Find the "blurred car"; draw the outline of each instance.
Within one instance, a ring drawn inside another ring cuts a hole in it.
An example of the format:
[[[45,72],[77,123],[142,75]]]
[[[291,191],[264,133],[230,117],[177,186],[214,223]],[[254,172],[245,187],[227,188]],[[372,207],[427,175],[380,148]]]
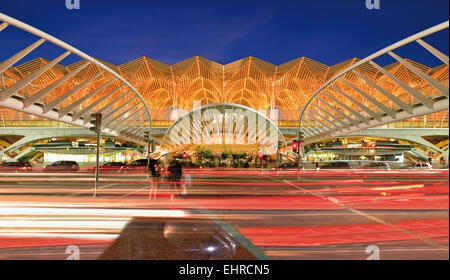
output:
[[[148,159],[139,159],[134,161],[130,164],[126,166],[122,167],[122,170],[126,172],[147,172],[147,165],[149,164],[150,172],[152,176],[159,176],[160,172],[160,170],[158,162],[156,159],[150,159],[150,164],[149,162],[148,164]]]
[[[182,163],[183,166],[187,168],[201,168],[201,166],[192,162],[185,162],[187,163]]]
[[[349,162],[331,162],[325,165],[320,167],[319,169],[352,169],[352,167]]]
[[[59,171],[70,171],[75,172],[79,171],[80,168],[78,163],[75,161],[58,161],[44,167],[44,171],[46,172]]]
[[[298,167],[298,163],[296,162],[286,162],[281,164],[275,169],[293,169]]]
[[[5,162],[0,165],[0,171],[3,172],[28,172],[32,171],[32,167],[29,163],[25,162]]]
[[[391,170],[390,165],[388,163],[380,162],[373,162],[366,165],[362,166],[363,169],[376,169]]]
[[[135,217],[124,227],[118,238],[104,250],[98,259],[103,260],[134,260],[138,259],[145,260],[255,260],[258,258],[252,252],[235,239],[236,237],[213,222],[208,220],[196,219],[190,219],[186,220],[173,218],[165,218]]]
[[[107,162],[99,166],[99,171],[102,172],[120,172],[124,170],[127,166],[125,163],[121,162]],[[91,170],[94,171],[96,170],[96,167],[92,167]]]
[[[432,165],[430,163],[426,162],[416,162],[405,166],[404,169],[432,169]]]

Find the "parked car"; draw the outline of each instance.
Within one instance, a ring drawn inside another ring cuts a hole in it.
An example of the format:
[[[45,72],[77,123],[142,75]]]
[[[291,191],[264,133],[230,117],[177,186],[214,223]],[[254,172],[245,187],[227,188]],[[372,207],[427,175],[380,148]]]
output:
[[[407,169],[432,169],[432,167],[430,163],[426,162],[416,162],[405,166],[404,168]]]
[[[44,167],[44,171],[46,172],[59,171],[68,171],[75,172],[79,171],[80,168],[78,163],[75,161],[58,161]]]
[[[352,169],[352,167],[349,162],[331,162],[327,164],[319,168],[322,169]]]
[[[134,161],[130,164],[125,167],[121,169],[127,172],[147,172],[148,159],[140,159]],[[149,165],[150,171],[152,176],[159,176],[160,172],[160,170],[158,162],[156,159],[150,159],[150,163]]]
[[[361,167],[364,169],[376,169],[391,170],[390,165],[388,163],[382,162],[374,162],[367,164]]]
[[[29,163],[25,162],[5,162],[0,165],[0,171],[3,172],[28,172],[32,171],[32,167]]]

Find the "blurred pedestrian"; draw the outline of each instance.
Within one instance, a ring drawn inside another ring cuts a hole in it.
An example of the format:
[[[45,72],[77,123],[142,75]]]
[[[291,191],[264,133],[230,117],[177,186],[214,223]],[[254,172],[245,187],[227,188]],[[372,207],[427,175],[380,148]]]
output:
[[[169,190],[173,188],[174,192],[171,196],[172,200],[174,195],[178,194],[180,187],[180,181],[182,177],[182,167],[179,161],[175,160],[173,160],[170,164],[168,169],[169,173],[168,180],[169,178]]]
[[[441,166],[445,167],[446,163],[445,158],[444,157],[440,157],[440,162]]]

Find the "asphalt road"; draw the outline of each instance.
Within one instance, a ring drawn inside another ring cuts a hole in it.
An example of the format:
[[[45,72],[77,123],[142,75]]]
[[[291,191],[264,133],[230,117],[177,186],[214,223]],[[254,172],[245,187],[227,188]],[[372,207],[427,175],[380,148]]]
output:
[[[184,169],[183,181],[178,183],[168,182],[165,177],[153,178],[143,174],[103,173],[94,198],[94,184],[93,173],[0,173],[0,259],[63,259],[78,256],[82,259],[114,258],[129,259],[231,259],[365,259],[369,258],[392,259],[449,259],[449,213],[448,170],[396,170],[392,171],[370,170],[308,170],[298,173],[294,170],[278,172],[253,169]]]

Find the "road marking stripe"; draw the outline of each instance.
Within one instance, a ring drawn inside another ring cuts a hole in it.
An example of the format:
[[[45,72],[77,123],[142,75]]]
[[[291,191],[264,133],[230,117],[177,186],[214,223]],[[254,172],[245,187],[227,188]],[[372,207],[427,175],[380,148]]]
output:
[[[355,209],[342,203],[337,199],[333,197],[329,196],[325,196],[303,188],[296,185],[287,180],[282,181],[271,177],[267,175],[261,175],[264,177],[277,181],[286,183],[298,189],[315,196],[332,202],[352,212],[374,221],[385,225],[393,228],[404,233],[414,237],[430,245],[434,246],[438,248],[444,248],[448,250],[448,247],[444,246],[444,245],[410,231],[399,227],[383,220],[364,212]]]

